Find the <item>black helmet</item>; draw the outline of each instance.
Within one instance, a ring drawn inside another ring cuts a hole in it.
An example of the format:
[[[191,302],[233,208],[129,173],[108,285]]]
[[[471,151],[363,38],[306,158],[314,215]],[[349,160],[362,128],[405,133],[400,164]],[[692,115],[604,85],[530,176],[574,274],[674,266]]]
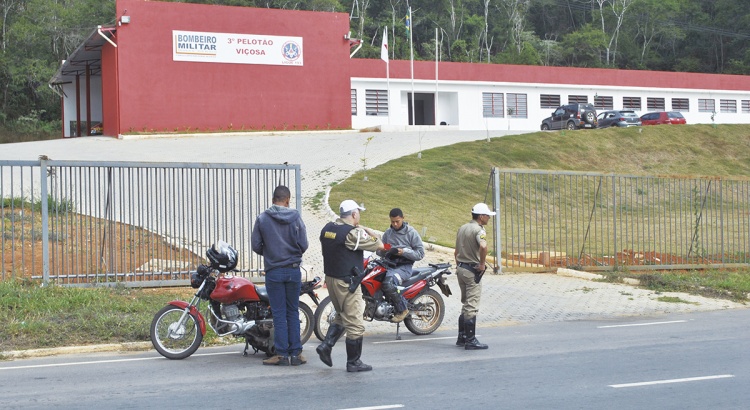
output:
[[[206,251],[206,255],[211,264],[211,267],[221,272],[226,272],[235,268],[237,264],[237,251],[233,248],[223,241],[219,241],[216,245],[212,245],[211,248]]]

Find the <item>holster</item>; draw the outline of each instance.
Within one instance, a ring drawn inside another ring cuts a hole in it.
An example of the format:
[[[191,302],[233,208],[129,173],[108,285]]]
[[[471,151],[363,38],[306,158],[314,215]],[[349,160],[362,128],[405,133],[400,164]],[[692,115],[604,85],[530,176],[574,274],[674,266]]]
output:
[[[486,270],[486,265],[484,270],[480,272],[475,267],[475,266],[467,264],[468,263],[461,263],[460,266],[461,267],[468,270],[474,274],[474,280],[476,284],[479,284]]]
[[[365,275],[357,266],[352,268],[352,272],[351,281],[349,285],[348,290],[350,293],[354,293],[360,285]]]

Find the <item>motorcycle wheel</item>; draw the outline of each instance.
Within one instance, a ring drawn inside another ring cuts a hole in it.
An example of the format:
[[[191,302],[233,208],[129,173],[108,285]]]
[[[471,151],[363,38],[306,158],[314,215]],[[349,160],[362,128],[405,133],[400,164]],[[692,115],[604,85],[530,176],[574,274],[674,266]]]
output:
[[[445,307],[442,297],[434,289],[429,289],[410,302],[415,307],[404,320],[404,324],[410,332],[416,335],[427,335],[432,333],[438,329],[444,319]]]
[[[336,312],[331,302],[330,297],[325,297],[319,304],[315,312],[314,319],[314,332],[316,336],[320,341],[324,341],[329,327],[336,316]]]
[[[163,356],[170,359],[183,359],[193,354],[198,348],[203,340],[203,336],[199,329],[198,319],[191,314],[187,315],[182,323],[178,323],[184,311],[176,306],[167,305],[158,312],[155,316],[150,327],[150,334],[152,343],[155,349]]]
[[[304,303],[300,302],[299,307],[300,333],[301,344],[305,344],[310,338],[313,332],[314,324],[314,315],[312,310],[309,306]]]

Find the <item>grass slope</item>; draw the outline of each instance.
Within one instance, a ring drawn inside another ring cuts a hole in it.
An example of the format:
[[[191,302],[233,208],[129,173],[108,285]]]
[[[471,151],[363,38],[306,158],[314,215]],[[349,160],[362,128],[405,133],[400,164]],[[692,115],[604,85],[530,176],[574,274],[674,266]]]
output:
[[[362,214],[362,224],[383,231],[388,227],[388,211],[398,206],[405,212],[405,218],[429,241],[452,247],[456,228],[470,218],[469,211],[475,202],[490,201],[489,178],[492,166],[504,169],[534,169],[584,171],[636,175],[673,175],[750,177],[750,125],[688,125],[684,126],[652,126],[625,129],[615,128],[573,131],[539,132],[458,144],[424,151],[421,159],[414,155],[395,160],[366,171],[367,182],[362,171],[332,188],[329,203],[335,205],[344,199],[351,198],[366,205],[367,211]]]

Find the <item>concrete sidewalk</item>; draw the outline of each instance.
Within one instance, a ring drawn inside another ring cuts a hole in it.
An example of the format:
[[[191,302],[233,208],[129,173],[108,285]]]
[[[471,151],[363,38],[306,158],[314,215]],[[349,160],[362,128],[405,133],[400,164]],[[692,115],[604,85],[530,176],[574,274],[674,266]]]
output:
[[[304,265],[308,267],[310,276],[322,274],[322,258],[317,234],[332,217],[329,209],[314,210],[312,204],[317,195],[360,169],[367,138],[374,136],[367,148],[368,167],[373,167],[399,157],[415,155],[421,150],[462,142],[520,133],[516,131],[467,132],[441,131],[435,132],[372,133],[338,132],[202,135],[127,138],[122,140],[103,137],[93,137],[0,145],[0,159],[35,160],[42,154],[56,160],[183,161],[258,163],[287,163],[300,164],[302,169],[303,217],[311,237],[310,248],[305,254]],[[744,304],[683,294],[660,294],[626,285],[604,283],[553,274],[505,274],[501,275],[485,275],[478,326],[498,326],[534,322],[616,318],[626,316],[640,317],[695,311],[746,308]],[[454,295],[446,299],[446,311],[442,329],[455,329],[461,305],[460,292],[454,275],[448,279]],[[417,266],[437,262],[453,262],[453,254],[437,251],[427,251],[426,259]],[[395,332],[396,324],[374,322],[365,324],[368,332]],[[688,303],[661,302],[657,299],[663,296],[677,296]],[[148,343],[126,347],[111,345],[113,350],[127,350],[138,346],[151,347]]]

